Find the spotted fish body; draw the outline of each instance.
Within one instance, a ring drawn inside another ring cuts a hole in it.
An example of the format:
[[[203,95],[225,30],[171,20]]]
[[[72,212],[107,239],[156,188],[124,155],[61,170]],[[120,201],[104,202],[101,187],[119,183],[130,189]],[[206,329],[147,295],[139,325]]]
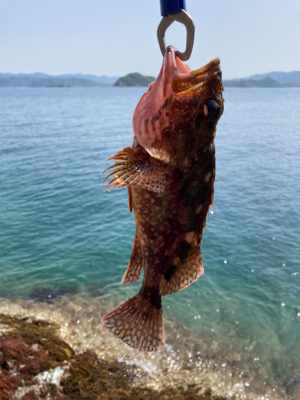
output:
[[[117,187],[128,186],[129,210],[133,209],[136,223],[136,234],[134,239],[132,255],[127,269],[122,279],[123,284],[137,282],[144,267],[144,279],[139,293],[126,301],[102,318],[103,325],[127,344],[142,351],[153,351],[162,350],[164,345],[161,296],[174,293],[185,288],[198,279],[203,272],[200,244],[207,214],[213,200],[213,188],[215,176],[215,153],[214,140],[217,123],[223,111],[221,72],[219,66],[219,60],[215,59],[199,70],[193,71],[176,57],[176,49],[170,46],[166,51],[162,69],[155,83],[151,85],[138,104],[133,117],[134,139],[133,146],[122,149],[113,157],[115,164],[107,169],[114,169],[106,178],[112,177],[107,186]]]

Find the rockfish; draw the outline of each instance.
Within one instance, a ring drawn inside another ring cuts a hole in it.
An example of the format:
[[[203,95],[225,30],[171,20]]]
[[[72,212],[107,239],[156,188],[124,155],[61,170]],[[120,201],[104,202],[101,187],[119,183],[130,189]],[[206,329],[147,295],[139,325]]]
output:
[[[202,257],[200,250],[200,245],[208,211],[213,202],[215,171],[215,151],[214,140],[217,123],[223,112],[222,84],[219,58],[214,59],[203,67],[193,71],[176,56],[176,49],[170,45],[166,50],[162,67],[157,80],[149,85],[149,89],[140,99],[133,116],[134,141],[132,147],[125,147],[108,160],[115,160],[115,164],[104,171],[114,169],[105,179],[112,177],[105,189],[112,183],[112,188],[128,186],[129,211],[134,210],[136,233],[133,243],[133,251],[126,271],[122,279],[122,284],[130,284],[138,280],[144,267],[144,279],[139,293],[121,304],[102,318],[103,325],[128,345],[141,351],[155,351],[162,350],[164,346],[163,317],[161,297],[182,290],[198,279],[203,272]]]

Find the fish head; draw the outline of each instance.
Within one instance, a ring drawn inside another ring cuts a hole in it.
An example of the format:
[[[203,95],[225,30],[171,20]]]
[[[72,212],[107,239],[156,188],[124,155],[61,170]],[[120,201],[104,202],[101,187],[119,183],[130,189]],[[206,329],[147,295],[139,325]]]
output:
[[[133,128],[136,140],[153,157],[171,165],[182,167],[189,163],[191,159],[197,157],[197,152],[213,142],[217,123],[223,112],[224,101],[222,95],[223,90],[220,66],[220,61],[217,57],[204,66],[194,71],[176,56],[176,48],[170,45],[166,50],[161,70],[156,81],[149,85],[149,90],[142,96],[135,110],[133,117]]]

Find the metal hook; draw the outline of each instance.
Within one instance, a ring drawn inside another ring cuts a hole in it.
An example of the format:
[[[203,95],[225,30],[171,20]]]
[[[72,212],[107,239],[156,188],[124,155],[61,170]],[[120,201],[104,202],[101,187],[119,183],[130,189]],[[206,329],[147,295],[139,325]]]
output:
[[[182,61],[186,61],[190,58],[193,48],[195,27],[193,21],[191,17],[187,12],[182,9],[180,12],[168,14],[164,16],[159,25],[157,31],[157,35],[160,48],[163,56],[164,56],[166,48],[165,37],[165,33],[168,27],[175,21],[177,21],[185,25],[187,31],[186,46],[186,50],[182,53],[177,50],[176,54]]]

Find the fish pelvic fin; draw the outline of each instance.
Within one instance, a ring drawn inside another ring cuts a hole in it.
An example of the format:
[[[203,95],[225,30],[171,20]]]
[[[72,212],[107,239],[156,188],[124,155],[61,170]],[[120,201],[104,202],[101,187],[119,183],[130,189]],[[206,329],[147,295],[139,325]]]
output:
[[[164,345],[163,315],[161,306],[159,309],[148,300],[143,298],[139,293],[124,302],[103,317],[101,321],[102,323],[109,331],[122,340],[128,345],[141,351],[159,351],[163,349]]]
[[[161,280],[159,288],[160,288],[159,294],[162,296],[174,293],[184,289],[190,285],[198,279],[204,272],[202,261],[202,257],[199,246],[195,245],[196,246],[192,246],[188,254],[187,258],[183,261],[178,257],[176,257],[173,264],[166,270],[162,279]]]
[[[121,283],[124,285],[130,284],[135,282],[140,278],[144,265],[144,259],[140,243],[136,235],[133,242],[133,251],[127,268],[122,278]]]
[[[165,187],[166,180],[165,171],[166,165],[162,162],[152,157],[145,151],[134,151],[130,146],[122,149],[114,156],[108,159],[107,161],[111,160],[115,160],[115,164],[105,169],[104,173],[110,169],[114,170],[102,181],[105,182],[108,178],[112,177],[105,187],[104,192],[111,184],[110,191],[115,187],[134,186],[140,187],[155,192],[163,192]]]

